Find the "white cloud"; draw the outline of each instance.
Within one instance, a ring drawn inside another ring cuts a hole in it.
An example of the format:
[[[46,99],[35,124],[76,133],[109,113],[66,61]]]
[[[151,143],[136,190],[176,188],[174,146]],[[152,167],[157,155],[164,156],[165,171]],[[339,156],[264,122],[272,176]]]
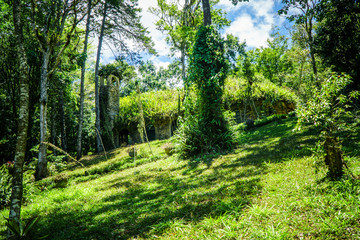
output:
[[[270,34],[271,28],[274,25],[279,25],[283,19],[278,17],[275,10],[275,4],[281,2],[281,0],[249,0],[249,2],[238,3],[235,7],[231,2],[231,0],[220,0],[218,5],[216,6],[228,12],[227,18],[233,21],[229,27],[225,29],[225,33],[230,33],[236,36],[238,36],[241,41],[246,41],[248,47],[257,47],[264,46]],[[149,12],[149,7],[157,7],[157,0],[138,0],[139,6],[143,9],[141,15],[142,16],[141,21],[143,26],[147,28],[153,41],[155,44],[155,50],[158,52],[159,56],[168,56],[170,52],[170,46],[166,43],[165,38],[166,36],[161,31],[157,30],[155,24],[157,20],[157,17]],[[148,56],[149,59],[152,60],[157,67],[166,66],[171,62],[171,58],[163,58],[152,56]],[[107,63],[112,61],[113,55],[111,51],[104,45],[102,52],[103,63]],[[179,57],[177,53],[174,57]]]
[[[278,17],[274,8],[276,1],[262,0],[251,0],[247,2],[238,3],[235,7],[230,0],[220,0],[218,7],[227,11],[228,13],[228,17],[232,18],[233,21],[229,27],[225,29],[225,33],[230,33],[238,37],[239,37],[240,41],[246,41],[248,47],[258,47],[266,45],[266,41],[269,37],[273,25],[281,23],[281,21]]]
[[[150,35],[155,44],[155,49],[158,53],[160,55],[168,55],[170,52],[170,48],[167,44],[165,40],[165,36],[161,31],[157,30],[155,24],[158,19],[157,16],[156,16],[149,12],[149,8],[152,7],[156,7],[157,5],[157,0],[139,0],[139,5],[142,9],[142,11],[141,15],[142,15],[141,21],[144,27],[146,27],[150,33]]]

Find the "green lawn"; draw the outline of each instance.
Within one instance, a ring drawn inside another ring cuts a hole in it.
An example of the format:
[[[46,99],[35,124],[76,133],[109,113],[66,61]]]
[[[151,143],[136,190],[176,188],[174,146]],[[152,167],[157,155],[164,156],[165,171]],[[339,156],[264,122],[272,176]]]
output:
[[[27,218],[37,215],[41,217],[37,226],[39,235],[53,240],[76,239],[225,239],[360,239],[360,183],[356,180],[346,179],[336,182],[324,181],[325,171],[321,167],[316,175],[314,165],[315,159],[310,150],[316,144],[318,132],[307,128],[301,132],[293,131],[296,119],[278,120],[257,129],[241,133],[239,139],[239,146],[233,152],[222,155],[207,156],[192,160],[179,160],[175,154],[168,158],[161,147],[167,141],[155,141],[151,143],[152,155],[147,144],[139,145],[141,155],[135,159],[128,156],[125,148],[118,149],[108,154],[108,160],[103,156],[85,157],[82,161],[86,167],[82,168],[75,165],[65,172],[70,178],[67,188],[54,188],[51,179],[43,181],[43,191],[34,194],[22,211],[22,217]],[[355,174],[360,175],[360,163],[358,151],[353,150],[359,143],[355,130],[345,148],[349,160],[349,166]],[[5,239],[4,220],[0,218],[0,239]],[[2,214],[7,217],[8,212],[4,210]]]

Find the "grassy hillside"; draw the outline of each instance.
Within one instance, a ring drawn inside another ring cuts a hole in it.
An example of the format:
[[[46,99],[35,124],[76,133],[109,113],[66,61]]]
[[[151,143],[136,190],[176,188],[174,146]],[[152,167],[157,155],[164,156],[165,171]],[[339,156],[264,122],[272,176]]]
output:
[[[346,179],[334,183],[322,180],[326,173],[322,167],[316,175],[314,165],[315,158],[309,149],[315,145],[318,133],[313,129],[305,128],[301,132],[293,131],[296,119],[285,119],[248,131],[239,133],[239,147],[229,154],[208,156],[191,160],[179,160],[176,155],[168,157],[161,147],[167,141],[155,141],[151,143],[152,154],[147,144],[139,145],[139,155],[136,159],[129,157],[126,148],[120,148],[108,154],[107,159],[103,156],[89,156],[82,160],[85,167],[72,166],[70,170],[63,172],[70,178],[66,188],[54,188],[54,177],[43,181],[38,188],[45,189],[34,196],[23,209],[22,216],[26,218],[37,215],[41,217],[38,227],[40,236],[48,235],[47,239],[57,240],[70,239],[210,239],[360,239],[360,183],[354,180]],[[349,167],[355,174],[360,175],[360,161],[358,157],[358,130],[348,136],[349,141],[344,149],[350,157]],[[5,238],[4,220],[0,217],[0,240]],[[5,210],[1,212],[5,217],[8,213]]]

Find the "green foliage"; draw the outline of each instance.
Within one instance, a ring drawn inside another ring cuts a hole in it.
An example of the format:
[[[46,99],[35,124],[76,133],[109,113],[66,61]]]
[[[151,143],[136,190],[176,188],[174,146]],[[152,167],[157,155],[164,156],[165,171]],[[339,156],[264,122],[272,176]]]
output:
[[[192,161],[179,161],[177,154],[166,156],[162,147],[167,141],[155,141],[150,144],[156,158],[138,156],[135,160],[127,155],[126,148],[117,149],[108,154],[108,160],[102,155],[86,156],[81,160],[86,167],[69,168],[65,173],[70,177],[68,186],[62,189],[54,188],[45,188],[33,197],[22,209],[22,216],[27,219],[38,214],[41,218],[37,225],[39,236],[48,235],[48,239],[56,240],[71,239],[174,239],[299,239],[305,237],[312,239],[357,239],[360,234],[360,228],[358,222],[360,215],[360,185],[358,180],[345,179],[335,182],[319,181],[325,174],[322,168],[318,175],[314,175],[313,157],[308,149],[315,145],[317,132],[314,128],[305,127],[300,131],[293,131],[297,121],[293,118],[288,118],[248,131],[242,132],[239,140],[241,144],[229,155],[209,154],[197,157]],[[350,169],[360,174],[358,153],[357,151]],[[5,220],[0,217],[0,240],[6,239]],[[359,125],[351,131],[356,138],[351,140],[357,149],[359,140]],[[148,144],[140,144],[136,146],[142,151],[149,149]],[[2,210],[0,214],[7,215],[9,210]]]
[[[178,99],[182,97],[182,92],[174,90],[166,90],[164,91],[155,91],[143,93],[141,96],[141,99],[143,107],[144,116],[146,124],[153,124],[158,121],[170,119],[170,118],[174,119],[179,115],[179,110]],[[115,123],[120,129],[124,128],[127,129],[136,128],[139,121],[139,108],[136,94],[134,94],[119,99],[120,111]]]
[[[353,119],[353,115],[351,109],[351,104],[353,100],[358,98],[359,92],[355,91],[349,92],[344,91],[347,85],[351,83],[349,76],[343,75],[332,74],[329,78],[324,81],[320,90],[315,90],[313,94],[313,98],[307,102],[305,106],[301,106],[297,111],[299,118],[298,125],[309,122],[316,126],[318,126],[322,132],[322,136],[324,140],[320,146],[324,148],[325,156],[325,162],[329,169],[328,176],[332,179],[339,179],[343,174],[343,164],[344,166],[343,154],[341,150],[341,141],[336,137],[340,131],[348,130],[349,124]]]
[[[280,87],[275,84],[260,78],[257,74],[254,78],[254,82],[251,87],[251,95],[247,92],[248,82],[243,79],[229,78],[226,80],[223,99],[224,104],[227,109],[234,110],[242,108],[248,98],[253,99],[258,109],[260,116],[267,116],[275,114],[279,110],[283,111],[287,109],[291,109],[294,110],[299,100],[295,93],[289,89],[285,87]]]
[[[334,70],[338,72],[345,72],[354,78],[353,85],[357,86],[356,89],[360,89],[360,43],[360,1],[340,1],[330,0],[328,1],[321,1],[317,14],[319,25],[316,31],[315,40],[315,45],[316,51],[323,59],[328,66],[335,66]]]
[[[351,102],[359,96],[359,92],[355,91],[348,92],[344,92],[347,85],[351,83],[351,78],[347,75],[333,73],[329,78],[324,81],[320,90],[313,90],[313,98],[304,105],[299,106],[297,113],[299,120],[299,126],[302,124],[307,122],[319,127],[324,131],[330,134],[334,134],[345,129],[349,126],[348,122],[353,116],[351,109]]]
[[[11,187],[12,177],[9,171],[14,166],[13,162],[7,162],[9,163],[0,165],[0,209],[4,208],[6,205],[7,207],[10,202],[11,192]]]
[[[171,45],[171,50],[173,54],[177,51],[183,51],[187,55],[189,54],[189,50],[195,39],[196,29],[202,25],[202,20],[203,18],[201,9],[196,1],[189,1],[188,6],[184,5],[182,9],[179,2],[170,2],[163,0],[157,0],[158,6],[157,8],[150,8],[150,12],[159,17],[160,18],[156,23],[157,28],[161,31],[167,34],[166,39],[167,43]],[[222,9],[211,8],[213,21],[217,28],[221,28],[230,24],[230,21],[225,17],[225,13]],[[209,4],[214,5],[220,1],[218,0],[211,0]]]
[[[116,60],[115,62],[107,64],[107,65],[101,67],[99,71],[99,76],[105,77],[106,78],[111,75],[112,75],[116,76],[119,80],[120,81],[126,83],[132,80],[132,78],[136,76],[135,70],[134,67],[129,65],[126,61],[122,60]]]
[[[201,153],[209,153],[215,151],[227,150],[232,149],[233,145],[232,133],[230,131],[223,115],[223,109],[222,98],[225,80],[228,68],[228,63],[224,56],[224,43],[220,36],[219,32],[212,26],[203,26],[198,30],[190,61],[188,81],[196,87],[195,92],[197,96],[196,101],[192,107],[189,99],[185,104],[185,117],[179,132],[178,136],[181,152],[185,156],[194,156]]]
[[[43,239],[47,237],[48,236],[40,237],[34,237],[33,233],[38,222],[39,222],[40,218],[38,217],[34,217],[29,219],[25,222],[21,220],[20,221],[7,219],[6,225],[10,231],[11,231],[14,236],[16,240],[24,240],[39,239]]]

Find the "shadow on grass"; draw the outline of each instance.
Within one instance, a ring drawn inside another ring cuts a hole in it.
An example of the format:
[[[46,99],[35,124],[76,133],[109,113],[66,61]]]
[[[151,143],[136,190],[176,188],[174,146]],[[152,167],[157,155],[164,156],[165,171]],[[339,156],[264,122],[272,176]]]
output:
[[[42,219],[39,225],[42,234],[48,234],[50,239],[129,239],[138,237],[147,238],[153,238],[160,235],[173,226],[176,221],[186,224],[199,224],[203,219],[228,214],[240,216],[245,207],[250,204],[253,197],[261,194],[260,178],[268,172],[265,162],[278,162],[290,160],[293,155],[306,153],[303,149],[316,140],[308,137],[309,131],[293,132],[294,122],[281,121],[276,124],[271,124],[262,128],[261,131],[254,130],[243,136],[240,147],[235,152],[228,155],[220,156],[225,158],[215,166],[212,157],[208,162],[204,162],[208,167],[199,167],[198,162],[190,162],[181,167],[177,167],[140,172],[130,176],[114,176],[114,178],[102,183],[96,190],[96,194],[100,200],[90,206],[85,203],[89,200],[83,198],[72,201],[68,199],[64,207],[52,208],[46,215],[42,214]],[[108,190],[112,191],[111,195],[105,194]]]
[[[180,173],[189,166],[184,165],[183,170],[178,168],[140,173],[130,178],[118,177],[103,183],[97,190],[98,195],[110,189],[115,189],[114,194],[105,197],[89,208],[84,209],[81,205],[75,205],[68,209],[54,209],[48,215],[44,216],[39,224],[41,233],[49,235],[49,239],[127,239],[136,237],[151,238],[156,235],[160,235],[176,221],[188,223],[197,223],[206,218],[219,216],[230,213],[240,215],[245,206],[249,205],[253,196],[260,194],[261,190],[259,183],[261,171],[256,171],[245,169],[234,177],[231,169],[221,173],[216,171],[198,176],[174,174],[174,170]]]
[[[315,144],[318,139],[319,131],[313,128],[306,128],[301,131],[294,131],[295,121],[290,119],[291,120],[283,120],[270,124],[267,126],[262,128],[261,131],[257,130],[253,130],[243,135],[240,141],[238,152],[245,152],[244,157],[240,157],[235,163],[239,166],[245,166],[250,165],[261,166],[264,162],[271,163],[276,163],[291,160],[295,157],[308,156],[312,154],[311,149]],[[226,168],[226,164],[221,166]],[[230,165],[227,167],[235,167]]]

